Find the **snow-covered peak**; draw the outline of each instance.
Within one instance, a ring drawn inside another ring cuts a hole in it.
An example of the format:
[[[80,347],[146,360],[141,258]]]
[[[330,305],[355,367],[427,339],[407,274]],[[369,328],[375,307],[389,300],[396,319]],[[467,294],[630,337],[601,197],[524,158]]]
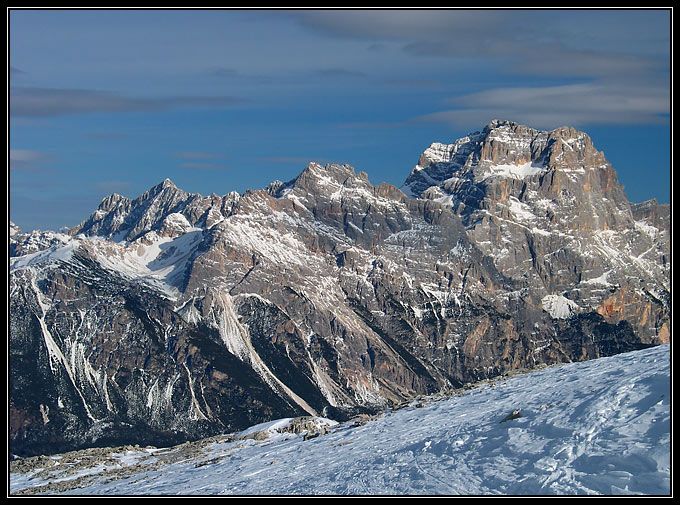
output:
[[[551,170],[563,170],[574,173],[589,169],[610,167],[603,155],[595,149],[589,136],[570,127],[561,127],[551,131],[541,131],[510,121],[494,120],[481,131],[471,133],[450,144],[435,142],[426,149],[402,187],[405,193],[417,197],[433,185],[446,186],[452,180],[479,183],[490,179],[518,178],[522,179]]]
[[[321,192],[334,191],[339,187],[357,178],[354,168],[346,164],[330,164],[322,165],[312,161],[295,180],[294,187],[304,190],[314,192]]]
[[[70,231],[72,235],[83,234],[90,236],[96,236],[105,237],[116,241],[125,240],[132,241],[155,227],[160,226],[164,219],[170,214],[180,212],[195,195],[180,190],[171,180],[167,179],[151,188],[135,199],[129,199],[115,193],[103,199],[98,208],[87,219]]]
[[[169,178],[165,178],[163,182],[161,183],[163,187],[177,187]]]
[[[58,232],[36,230],[29,233],[23,233],[16,225],[10,224],[10,257],[20,256],[37,253],[52,248],[58,248],[70,241],[69,235]]]
[[[160,183],[154,186],[136,199],[136,201],[153,200],[164,200],[171,199],[188,195],[188,194],[177,187],[170,179],[166,178]]]
[[[10,237],[13,237],[21,233],[21,231],[20,227],[11,221],[9,223],[9,231]]]
[[[155,194],[168,189],[179,189],[170,178],[165,178],[164,180],[157,184],[152,187],[148,192],[150,194]]]

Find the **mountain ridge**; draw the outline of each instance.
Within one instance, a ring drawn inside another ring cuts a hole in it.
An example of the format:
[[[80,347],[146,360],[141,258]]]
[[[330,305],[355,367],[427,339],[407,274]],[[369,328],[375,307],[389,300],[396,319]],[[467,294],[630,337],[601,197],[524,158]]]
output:
[[[414,199],[388,183],[373,187],[366,174],[348,165],[311,163],[287,184],[276,180],[265,189],[206,196],[184,192],[167,179],[133,200],[113,194],[68,234],[12,233],[10,276],[11,444],[18,454],[97,444],[97,440],[135,436],[174,441],[234,430],[271,418],[318,414],[339,419],[381,408],[421,394],[445,390],[535,364],[581,360],[659,344],[670,340],[670,232],[667,209],[652,202],[630,206],[611,167],[582,134],[567,128],[551,134],[500,120],[443,150],[450,157],[414,169],[407,180],[431,183]],[[572,138],[580,140],[574,153],[565,150]],[[43,391],[37,398],[29,395],[31,389]]]

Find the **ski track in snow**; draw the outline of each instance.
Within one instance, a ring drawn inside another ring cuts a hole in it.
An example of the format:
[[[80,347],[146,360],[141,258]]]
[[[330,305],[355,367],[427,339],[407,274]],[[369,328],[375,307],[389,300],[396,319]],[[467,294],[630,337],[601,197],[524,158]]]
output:
[[[601,359],[553,367],[485,385],[445,399],[432,399],[423,406],[384,412],[383,416],[359,427],[348,423],[331,425],[329,433],[305,441],[302,434],[280,433],[276,430],[287,421],[268,422],[245,431],[269,430],[270,437],[262,441],[212,442],[197,456],[163,466],[159,470],[145,471],[141,465],[138,475],[108,483],[105,472],[82,488],[69,491],[79,495],[191,495],[233,494],[238,495],[460,495],[644,494],[661,495],[670,494],[670,345],[662,346]],[[10,474],[10,492],[47,483],[33,478],[28,474]],[[521,408],[520,417],[503,422],[507,414]]]

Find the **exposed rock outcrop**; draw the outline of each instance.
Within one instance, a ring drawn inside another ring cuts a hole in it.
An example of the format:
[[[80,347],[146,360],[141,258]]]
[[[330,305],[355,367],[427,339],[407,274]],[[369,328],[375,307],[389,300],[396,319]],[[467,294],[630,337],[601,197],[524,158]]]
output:
[[[670,232],[667,208],[652,202],[632,206],[626,199],[615,172],[585,134],[566,127],[547,133],[509,122],[497,122],[450,145],[432,144],[400,190],[388,184],[373,186],[366,175],[347,165],[308,165],[294,181],[273,183],[265,190],[204,196],[186,193],[167,180],[132,201],[117,194],[107,198],[91,216],[67,235],[12,232],[10,274],[10,449],[17,454],[36,454],[104,444],[168,444],[241,429],[270,419],[315,415],[341,420],[515,370],[550,363],[589,359],[668,341],[670,316]]]

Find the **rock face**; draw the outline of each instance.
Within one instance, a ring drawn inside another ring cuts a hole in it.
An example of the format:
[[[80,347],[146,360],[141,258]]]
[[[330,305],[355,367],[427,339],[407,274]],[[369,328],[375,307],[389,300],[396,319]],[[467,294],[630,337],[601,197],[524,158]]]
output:
[[[11,229],[10,292],[10,441],[13,454],[33,454],[106,444],[167,444],[241,429],[274,418],[316,415],[342,420],[425,394],[444,391],[518,368],[599,357],[668,341],[670,312],[670,209],[655,202],[630,205],[613,169],[585,134],[566,127],[548,133],[507,122],[495,122],[451,145],[435,144],[425,151],[401,190],[386,184],[372,186],[366,174],[346,165],[309,164],[293,182],[275,182],[263,190],[206,197],[181,191],[168,179],[134,200],[114,194],[69,235]]]
[[[526,286],[532,294],[543,292],[550,296],[544,306],[551,305],[555,295],[567,298],[575,313],[595,309],[610,322],[629,321],[644,338],[667,338],[667,312],[654,309],[658,305],[667,306],[670,247],[669,206],[658,205],[655,200],[635,205],[629,203],[613,169],[586,134],[566,127],[549,132],[538,131],[515,123],[494,121],[482,131],[467,136],[451,145],[433,144],[422,156],[402,188],[408,194],[444,203],[461,217],[468,235],[503,275]]]

